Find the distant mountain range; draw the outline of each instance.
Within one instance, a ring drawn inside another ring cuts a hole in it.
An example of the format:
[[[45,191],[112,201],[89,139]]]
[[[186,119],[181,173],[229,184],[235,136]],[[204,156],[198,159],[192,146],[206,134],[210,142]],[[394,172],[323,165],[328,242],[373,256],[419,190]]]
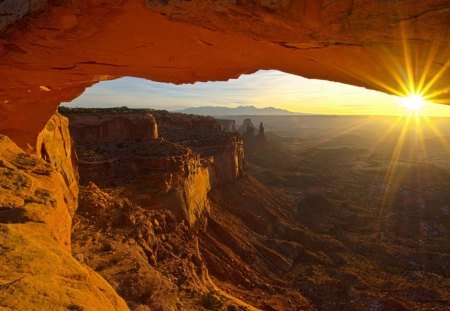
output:
[[[178,112],[189,114],[205,115],[216,116],[225,116],[248,115],[298,115],[301,113],[297,113],[282,109],[271,107],[262,108],[258,108],[254,106],[239,106],[234,108],[224,107],[204,106],[206,107],[192,107],[177,111]]]

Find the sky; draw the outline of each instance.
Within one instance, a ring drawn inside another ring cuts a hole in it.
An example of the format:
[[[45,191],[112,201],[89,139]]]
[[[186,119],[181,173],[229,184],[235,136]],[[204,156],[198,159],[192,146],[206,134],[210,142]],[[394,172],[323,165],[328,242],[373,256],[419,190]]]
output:
[[[329,81],[308,79],[302,77],[273,70],[262,70],[253,74],[241,76],[237,79],[218,82],[200,82],[193,84],[176,85],[168,83],[160,83],[138,78],[126,77],[114,80],[101,82],[89,88],[79,97],[70,103],[63,104],[70,107],[110,107],[127,106],[131,108],[148,108],[172,110],[180,110],[187,107],[210,106],[235,107],[241,105],[252,105],[258,107],[273,107],[285,109],[295,112],[314,114],[371,115],[404,115],[406,111],[398,97],[359,87]],[[422,107],[422,113],[428,116],[450,116],[450,106],[429,103]]]

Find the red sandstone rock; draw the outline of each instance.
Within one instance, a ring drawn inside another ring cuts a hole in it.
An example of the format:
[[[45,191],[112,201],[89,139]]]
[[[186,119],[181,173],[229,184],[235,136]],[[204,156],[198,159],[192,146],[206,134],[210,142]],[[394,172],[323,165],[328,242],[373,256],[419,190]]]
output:
[[[241,137],[235,133],[223,130],[223,123],[212,117],[208,117],[178,113],[171,113],[164,111],[156,111],[154,112],[160,131],[160,136],[170,141],[177,142],[192,148],[203,157],[207,159],[211,186],[217,186],[234,181],[244,175],[244,158],[243,141]]]
[[[129,310],[125,302],[102,277],[76,260],[50,236],[47,226],[40,223],[30,222],[22,224],[0,224],[0,243],[2,247],[2,256],[0,256],[0,304],[2,308],[13,310],[50,310],[54,309],[67,310],[90,310],[94,311]]]
[[[36,155],[41,158],[52,166],[55,170],[61,174],[68,189],[70,200],[68,200],[68,206],[73,217],[73,215],[77,206],[78,186],[79,179],[78,170],[78,159],[73,144],[71,136],[69,132],[68,121],[66,117],[62,116],[58,113],[55,113],[47,123],[44,129],[39,133],[36,146]]]
[[[72,169],[73,165],[70,140],[66,141],[68,137],[67,120],[56,114],[48,123],[45,130],[40,134],[40,145],[45,146],[45,152],[39,153],[43,158],[26,153],[14,144],[8,137],[0,135],[0,244],[2,248],[0,259],[0,304],[3,308],[18,310],[56,309],[116,310],[128,310],[127,306],[106,281],[93,271],[77,262],[70,254],[70,241],[72,217],[76,207],[78,188],[77,173]]]
[[[140,139],[147,140],[158,138],[158,131],[155,119],[152,114],[144,112],[135,112],[131,111],[123,112],[114,112],[97,114],[86,111],[85,113],[71,114],[69,109],[69,113],[66,114],[70,121],[70,129],[73,139],[79,143],[98,142],[103,142],[123,140],[136,140]]]
[[[217,121],[221,126],[223,131],[228,132],[235,132],[237,131],[236,126],[235,120],[223,119],[217,119]]]
[[[209,210],[207,195],[211,187],[234,181],[243,175],[244,164],[242,139],[234,133],[224,132],[220,124],[213,118],[158,111],[140,111],[128,110],[123,113],[111,113],[111,110],[74,110],[66,109],[65,112],[71,121],[70,126],[80,159],[81,185],[92,181],[103,187],[125,187],[126,195],[147,209],[170,208],[181,219],[185,220],[191,227],[197,224]],[[162,139],[155,140],[155,134],[143,138],[141,134],[158,127]],[[145,120],[138,125],[138,130],[133,130],[136,120]]]
[[[124,297],[133,310],[154,310],[194,310],[198,308],[185,306],[193,298],[180,300],[179,286],[184,289],[189,288],[193,292],[201,291],[205,285],[200,281],[201,275],[196,275],[188,258],[198,253],[198,244],[187,234],[187,227],[176,223],[174,215],[166,210],[151,210],[140,207],[123,198],[103,192],[99,187],[92,183],[80,190],[80,207],[75,219],[74,233],[72,238],[75,256],[87,265],[95,270],[108,280],[122,297]],[[197,245],[197,250],[193,249],[192,245]]]
[[[48,227],[50,235],[59,243],[70,251],[70,236],[71,220],[77,206],[78,184],[78,175],[73,169],[70,136],[60,134],[67,133],[68,129],[64,127],[68,122],[56,114],[49,122],[46,129],[39,135],[42,145],[50,139],[52,143],[47,145],[44,160],[35,155],[31,155],[18,148],[7,136],[1,136],[0,145],[0,181],[1,185],[0,192],[0,219],[2,223],[25,223],[30,222],[45,223]]]
[[[99,81],[126,76],[133,76],[159,81],[179,83],[213,80],[224,80],[261,69],[276,69],[310,78],[324,79],[362,86],[387,92],[404,91],[400,84],[407,82],[405,52],[410,51],[410,58],[416,84],[427,71],[426,84],[436,78],[428,93],[436,92],[434,100],[448,103],[449,75],[445,68],[448,64],[450,28],[450,13],[447,0],[417,1],[368,1],[364,0],[346,1],[225,1],[197,0],[193,1],[93,0],[60,2],[46,6],[42,13],[10,27],[3,35],[0,45],[0,132],[8,135],[21,146],[34,145],[37,136],[60,102],[73,100],[86,88]]]

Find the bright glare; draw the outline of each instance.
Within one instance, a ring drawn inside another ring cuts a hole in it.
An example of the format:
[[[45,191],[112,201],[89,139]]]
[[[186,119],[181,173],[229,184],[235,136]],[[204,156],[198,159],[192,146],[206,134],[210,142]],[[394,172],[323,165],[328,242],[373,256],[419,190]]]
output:
[[[412,96],[404,97],[399,99],[400,104],[408,110],[411,111],[418,111],[422,109],[422,108],[426,103],[425,99],[418,95],[410,95]]]

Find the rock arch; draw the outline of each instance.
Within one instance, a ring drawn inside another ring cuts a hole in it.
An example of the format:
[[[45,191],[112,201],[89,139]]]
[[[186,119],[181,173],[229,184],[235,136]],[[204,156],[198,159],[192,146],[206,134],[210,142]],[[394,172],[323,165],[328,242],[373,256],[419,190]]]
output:
[[[436,102],[449,103],[450,74],[447,69],[449,62],[450,13],[447,0],[418,1],[316,0],[295,1],[291,0],[268,1],[262,0],[213,1],[209,0],[182,1],[166,0],[92,0],[86,1],[7,0],[0,2],[0,28],[3,32],[0,43],[0,132],[9,136],[21,146],[35,146],[36,138],[60,102],[72,100],[96,82],[126,76],[134,76],[163,82],[184,83],[212,80],[224,80],[261,69],[275,69],[308,77],[337,81],[392,93],[404,93],[408,91],[401,85],[412,79],[416,85],[431,83],[428,93],[434,93]]]

